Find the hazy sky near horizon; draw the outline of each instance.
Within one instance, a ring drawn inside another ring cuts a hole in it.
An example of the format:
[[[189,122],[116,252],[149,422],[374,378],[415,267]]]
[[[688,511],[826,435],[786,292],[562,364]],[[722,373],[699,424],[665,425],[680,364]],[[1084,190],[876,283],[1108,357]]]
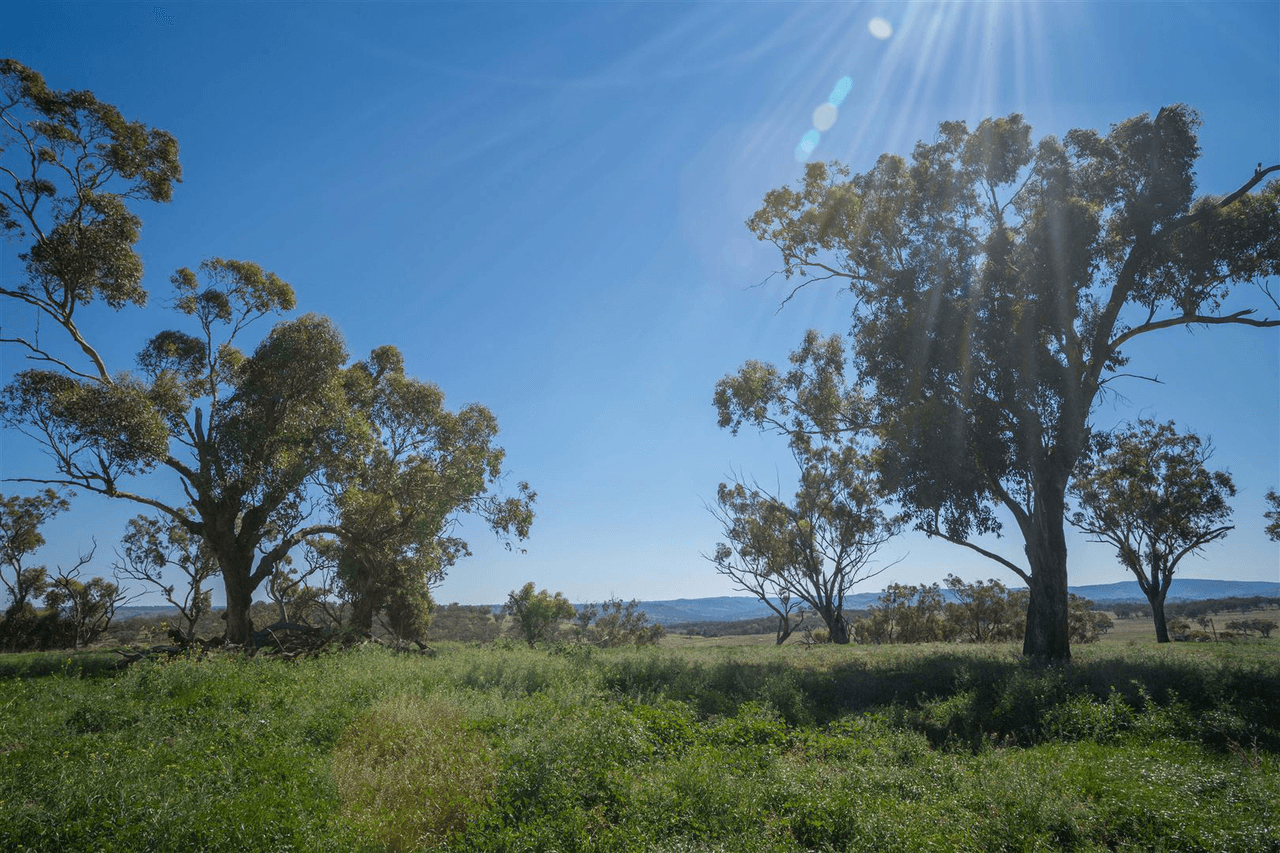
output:
[[[171,271],[216,256],[256,261],[294,285],[301,310],[333,316],[356,359],[382,343],[401,347],[410,373],[441,385],[451,406],[480,401],[499,418],[510,481],[528,480],[540,495],[526,554],[505,552],[482,528],[468,531],[475,555],[457,564],[436,594],[440,602],[493,603],[529,579],[581,602],[610,597],[656,599],[733,594],[706,559],[721,531],[703,506],[732,471],[784,486],[794,473],[782,439],[718,430],[711,399],[715,382],[750,358],[782,362],[808,329],[847,332],[853,301],[826,284],[809,287],[786,305],[776,249],[755,241],[744,225],[768,190],[798,180],[805,156],[867,169],[882,152],[906,154],[942,121],[1021,113],[1039,136],[1108,125],[1182,101],[1202,115],[1198,192],[1222,194],[1241,186],[1259,162],[1280,163],[1280,3],[1251,3],[386,3],[149,3],[9,3],[0,14],[0,52],[41,72],[52,87],[89,89],[129,117],[172,132],[179,140],[184,177],[169,205],[138,205],[150,306],[114,314],[93,304],[84,325],[114,370],[127,368],[147,337],[174,324],[166,309]],[[1280,546],[1263,537],[1263,494],[1280,483],[1280,331],[1229,327],[1158,333],[1132,343],[1130,371],[1161,379],[1120,381],[1094,417],[1102,428],[1141,416],[1173,421],[1214,441],[1213,464],[1236,478],[1235,531],[1180,568],[1187,577],[1280,580]],[[97,540],[95,571],[106,572],[133,506],[82,493],[49,530],[43,562],[66,564]],[[1007,570],[963,549],[908,533],[883,549],[884,561],[902,560],[859,592],[959,575],[1018,582]],[[1072,584],[1126,580],[1111,549],[1069,539]],[[34,444],[7,430],[0,453],[5,478],[50,470]],[[15,281],[22,245],[0,243],[0,276]],[[1012,530],[990,546],[1024,565],[1019,536]],[[3,327],[26,328],[34,319],[6,303]],[[3,376],[25,367],[21,352],[2,348]],[[824,106],[843,77],[852,83],[836,111]]]

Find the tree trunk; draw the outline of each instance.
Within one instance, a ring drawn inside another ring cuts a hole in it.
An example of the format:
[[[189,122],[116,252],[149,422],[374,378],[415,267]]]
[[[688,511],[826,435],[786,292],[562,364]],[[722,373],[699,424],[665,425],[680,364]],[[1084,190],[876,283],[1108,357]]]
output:
[[[1023,653],[1027,656],[1058,662],[1070,660],[1068,611],[1067,552],[1064,530],[1065,488],[1047,496],[1043,490],[1037,495],[1035,516],[1025,532],[1026,551],[1032,572],[1029,587],[1030,593]]]
[[[1158,643],[1171,643],[1164,610],[1165,593],[1153,590],[1148,596],[1152,610]]]
[[[251,641],[253,630],[251,615],[252,597],[253,589],[249,580],[251,565],[243,571],[237,571],[235,566],[227,567],[224,563],[223,575],[227,601],[225,638],[229,644],[245,644]]]
[[[848,644],[850,640],[848,625],[842,612],[837,609],[823,614],[828,630],[830,642],[836,644]]]
[[[352,612],[350,626],[361,633],[372,633],[374,610],[372,598],[367,592],[361,591],[352,602]]]

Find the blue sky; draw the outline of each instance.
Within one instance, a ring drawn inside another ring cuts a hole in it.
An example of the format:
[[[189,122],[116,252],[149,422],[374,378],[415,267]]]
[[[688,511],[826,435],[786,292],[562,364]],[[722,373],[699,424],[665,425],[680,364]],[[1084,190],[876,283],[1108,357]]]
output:
[[[778,258],[742,225],[768,190],[800,177],[796,148],[838,80],[848,76],[853,87],[811,155],[865,169],[884,151],[906,153],[942,121],[1023,112],[1037,136],[1109,124],[1179,101],[1202,113],[1200,192],[1228,193],[1261,162],[1280,163],[1280,4],[1259,3],[884,3],[168,4],[7,4],[0,51],[40,71],[56,88],[87,88],[128,115],[177,135],[185,176],[171,204],[140,208],[150,308],[95,316],[86,329],[118,370],[148,337],[171,323],[164,307],[171,270],[214,255],[257,261],[295,286],[300,309],[332,315],[357,357],[386,342],[402,348],[409,372],[440,384],[454,406],[481,401],[499,417],[511,480],[527,479],[539,493],[538,518],[525,554],[506,553],[480,528],[470,532],[475,556],[457,565],[436,594],[442,602],[494,603],[529,579],[578,601],[732,594],[701,553],[713,550],[719,529],[703,507],[731,470],[786,483],[791,459],[779,439],[720,431],[710,402],[714,383],[749,358],[782,361],[808,328],[847,331],[851,299],[817,285],[778,310],[787,288],[771,275]],[[1134,372],[1158,375],[1164,384],[1128,380],[1096,413],[1102,427],[1140,416],[1170,419],[1213,439],[1216,463],[1237,480],[1235,532],[1181,569],[1186,576],[1278,580],[1280,548],[1262,535],[1263,493],[1280,482],[1280,331],[1227,328],[1151,335],[1129,347]],[[134,507],[83,494],[51,528],[44,561],[68,563],[96,537],[102,572]],[[1006,570],[964,550],[911,533],[889,544],[883,556],[903,561],[872,583],[940,581],[947,573],[1015,581]],[[1072,584],[1125,580],[1109,549],[1070,539]],[[5,432],[0,457],[6,477],[38,474],[45,462],[21,436]],[[13,280],[20,246],[0,245],[0,276]],[[24,366],[18,351],[0,350],[4,375]],[[993,546],[1017,560],[1021,545],[1015,534]],[[30,320],[6,304],[5,328]]]

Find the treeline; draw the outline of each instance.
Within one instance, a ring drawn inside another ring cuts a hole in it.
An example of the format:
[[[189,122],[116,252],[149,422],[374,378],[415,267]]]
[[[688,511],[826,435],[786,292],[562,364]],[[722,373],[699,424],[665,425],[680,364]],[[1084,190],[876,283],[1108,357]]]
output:
[[[1024,589],[1011,590],[997,580],[968,582],[949,574],[943,583],[911,585],[891,584],[867,614],[851,623],[855,642],[880,644],[934,642],[971,642],[976,643],[1022,641],[1025,631],[1029,593]],[[1113,626],[1108,614],[1096,611],[1092,602],[1071,593],[1069,600],[1068,620],[1071,643],[1093,643]],[[944,588],[952,593],[954,600],[947,601]]]
[[[1194,619],[1213,614],[1273,609],[1280,609],[1280,597],[1256,595],[1258,596],[1238,596],[1166,603],[1165,608],[1167,615],[1175,618]],[[1152,618],[1152,610],[1149,603],[1140,601],[1108,603],[1107,608],[1119,618]]]
[[[1011,590],[996,580],[968,582],[949,574],[943,583],[911,585],[890,584],[874,606],[865,610],[843,611],[853,642],[867,644],[938,642],[1006,642],[1023,640],[1029,593],[1025,589]],[[709,637],[776,633],[778,619],[774,616],[723,622],[685,622],[669,626],[672,633]],[[1089,600],[1072,594],[1069,605],[1069,619],[1072,642],[1091,643],[1112,628],[1112,620]],[[793,630],[801,632],[805,642],[828,642],[830,638],[820,618],[810,611],[801,611],[793,621]]]

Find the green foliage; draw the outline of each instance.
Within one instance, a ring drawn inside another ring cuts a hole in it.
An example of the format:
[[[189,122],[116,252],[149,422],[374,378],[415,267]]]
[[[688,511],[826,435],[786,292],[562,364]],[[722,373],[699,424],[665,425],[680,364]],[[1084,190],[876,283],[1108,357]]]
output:
[[[117,584],[99,577],[82,580],[75,574],[60,573],[53,579],[45,597],[45,606],[65,624],[69,630],[72,648],[79,649],[91,644],[109,628],[117,607],[126,596]]]
[[[375,350],[369,361],[348,367],[345,343],[333,322],[312,313],[277,323],[248,355],[239,346],[248,325],[295,309],[294,291],[282,278],[249,261],[214,258],[172,274],[173,310],[185,328],[162,330],[145,343],[136,359],[140,374],[112,373],[72,316],[97,297],[114,309],[147,301],[135,247],[141,222],[126,203],[135,200],[167,201],[179,174],[176,141],[169,134],[130,122],[87,92],[49,90],[39,75],[10,59],[0,64],[0,175],[0,227],[10,239],[33,241],[21,255],[27,278],[14,289],[0,286],[0,296],[33,306],[66,334],[51,345],[31,337],[4,338],[53,368],[18,373],[0,397],[0,420],[41,442],[55,466],[47,481],[146,505],[203,542],[218,564],[227,595],[226,637],[241,644],[250,638],[252,594],[270,580],[293,590],[303,578],[287,581],[289,553],[310,538],[336,536],[363,578],[349,591],[363,629],[380,607],[397,633],[418,636],[430,611],[429,587],[467,546],[447,533],[459,513],[480,513],[494,530],[523,539],[532,521],[533,490],[521,483],[517,497],[494,496],[504,452],[492,444],[497,423],[480,405],[446,413],[438,388],[405,377],[400,354],[391,346]],[[166,503],[174,488],[140,495],[131,491],[127,480],[158,468],[175,475],[189,506]]]
[[[1280,792],[1279,663],[1260,645],[1081,649],[1070,667],[1042,666],[995,646],[757,648],[674,653],[660,648],[592,650],[590,655],[561,656],[531,649],[464,648],[444,643],[432,660],[368,648],[292,663],[226,656],[136,664],[126,672],[85,678],[92,661],[56,655],[43,675],[28,661],[22,677],[1,679],[0,848],[35,850],[413,850],[412,838],[463,850],[651,850],[944,849],[1167,849],[1251,851],[1280,849],[1272,812]]]
[[[432,640],[439,640],[474,643],[490,643],[498,638],[501,628],[488,606],[462,605],[455,602],[445,606],[438,606],[434,612],[430,630]]]
[[[1070,493],[1079,501],[1080,509],[1071,516],[1071,523],[1098,541],[1115,546],[1121,564],[1132,573],[1152,606],[1158,642],[1170,642],[1164,616],[1164,601],[1177,566],[1184,557],[1225,536],[1233,527],[1224,523],[1232,513],[1226,499],[1236,494],[1230,474],[1221,471],[1211,472],[1204,466],[1212,451],[1194,433],[1179,434],[1172,422],[1161,424],[1142,419],[1134,426],[1105,435],[1096,435],[1087,454],[1079,461]]]
[[[947,605],[947,615],[961,637],[972,642],[994,642],[1020,639],[1025,623],[1025,606],[997,579],[967,583],[950,573],[943,582],[958,600]]]
[[[203,538],[193,536],[189,530],[180,524],[152,516],[140,515],[128,520],[116,569],[126,576],[159,589],[171,605],[178,609],[181,626],[179,632],[188,640],[194,639],[197,625],[211,609],[212,591],[204,585],[219,572],[217,560]],[[169,568],[177,570],[183,577],[182,588],[169,581]]]
[[[917,643],[949,640],[959,632],[960,626],[947,619],[941,589],[938,584],[913,586],[894,583],[888,586],[876,605],[871,608],[867,617],[855,623],[855,635],[859,642],[882,643]]]
[[[619,599],[613,598],[599,605],[586,605],[575,613],[576,618],[575,635],[577,640],[606,648],[630,645],[638,646],[655,645],[665,636],[665,628],[660,624],[648,624],[648,615],[639,609],[639,602],[634,599],[625,603]]]
[[[42,596],[48,587],[48,572],[44,566],[25,566],[24,560],[46,543],[41,529],[45,523],[69,507],[67,500],[54,490],[46,489],[36,495],[28,496],[0,496],[0,581],[4,586],[9,602],[9,612],[17,613]]]
[[[0,295],[18,298],[64,325],[69,325],[76,306],[99,298],[114,309],[147,301],[141,284],[142,264],[135,251],[139,222],[125,202],[134,200],[169,201],[173,184],[181,180],[176,141],[169,133],[126,120],[115,107],[98,101],[91,92],[50,90],[40,74],[11,59],[0,60],[0,117],[6,129],[0,140],[0,152],[7,179],[0,191],[0,227],[10,238],[37,238],[19,257],[26,264],[27,280],[14,290],[0,287]],[[80,342],[105,377],[105,368],[86,344]],[[44,355],[39,343],[18,340],[29,349]]]
[[[80,571],[92,558],[93,553],[81,556],[76,566],[69,570],[58,569],[51,575],[44,566],[24,566],[25,559],[46,542],[40,528],[49,520],[68,507],[67,501],[56,491],[47,488],[42,493],[25,497],[0,495],[0,581],[8,594],[9,604],[0,619],[0,648],[8,651],[72,647],[77,649],[94,641],[109,628],[116,608],[127,597],[118,584],[98,576],[83,580]],[[43,599],[43,609],[36,607]]]
[[[1247,634],[1257,632],[1264,638],[1269,638],[1271,634],[1280,624],[1272,620],[1260,619],[1250,619],[1246,620],[1235,620],[1227,623],[1227,630]]]
[[[535,585],[531,580],[518,591],[512,590],[503,609],[504,614],[511,617],[518,632],[531,648],[540,640],[549,639],[548,634],[559,622],[573,618],[575,614],[574,606],[560,593],[551,594],[547,590],[535,591]]]
[[[1271,541],[1280,541],[1280,493],[1273,489],[1267,492],[1265,499],[1270,509],[1264,512],[1264,517],[1268,522],[1265,528],[1265,533]]]
[[[849,420],[862,404],[858,391],[843,379],[844,349],[838,335],[823,341],[811,331],[800,350],[792,354],[793,369],[782,377],[774,367],[753,362],[717,383],[714,399],[721,426],[736,432],[746,423],[766,431],[786,432],[799,473],[799,486],[791,501],[741,481],[719,485],[712,513],[722,525],[725,539],[708,559],[740,589],[755,596],[778,616],[777,643],[783,643],[796,626],[791,622],[799,605],[806,604],[823,620],[834,643],[849,643],[848,627],[843,614],[844,599],[853,586],[884,571],[872,567],[878,549],[896,533],[902,520],[890,515],[869,455],[859,445]]]
[[[973,548],[1022,576],[1030,588],[1025,652],[1059,660],[1069,657],[1064,491],[1089,438],[1089,417],[1100,391],[1127,361],[1124,345],[1138,336],[1177,326],[1237,324],[1273,327],[1280,319],[1255,319],[1250,309],[1223,310],[1239,286],[1280,274],[1280,181],[1263,182],[1278,166],[1256,171],[1230,195],[1193,199],[1199,116],[1178,104],[1118,123],[1105,134],[1080,129],[1032,143],[1030,129],[1019,115],[985,120],[972,130],[962,122],[943,122],[933,140],[918,142],[909,159],[887,153],[861,175],[838,164],[809,163],[801,185],[772,190],[747,224],[755,235],[780,249],[784,275],[808,282],[838,279],[856,298],[848,365],[820,362],[815,380],[797,387],[768,366],[748,362],[737,378],[743,390],[729,422],[760,422],[792,435],[803,435],[807,399],[794,393],[796,387],[830,388],[848,384],[867,396],[834,403],[835,394],[817,394],[820,428],[868,432],[879,442],[874,454],[884,483],[925,532]],[[976,546],[974,536],[999,531],[998,507],[1013,517],[1024,540],[1027,563],[1020,565]]]
[[[384,699],[359,716],[341,737],[333,753],[332,772],[347,815],[390,851],[412,850],[441,843],[464,829],[486,803],[496,776],[487,742],[468,725],[462,709],[452,702],[401,695]]]

